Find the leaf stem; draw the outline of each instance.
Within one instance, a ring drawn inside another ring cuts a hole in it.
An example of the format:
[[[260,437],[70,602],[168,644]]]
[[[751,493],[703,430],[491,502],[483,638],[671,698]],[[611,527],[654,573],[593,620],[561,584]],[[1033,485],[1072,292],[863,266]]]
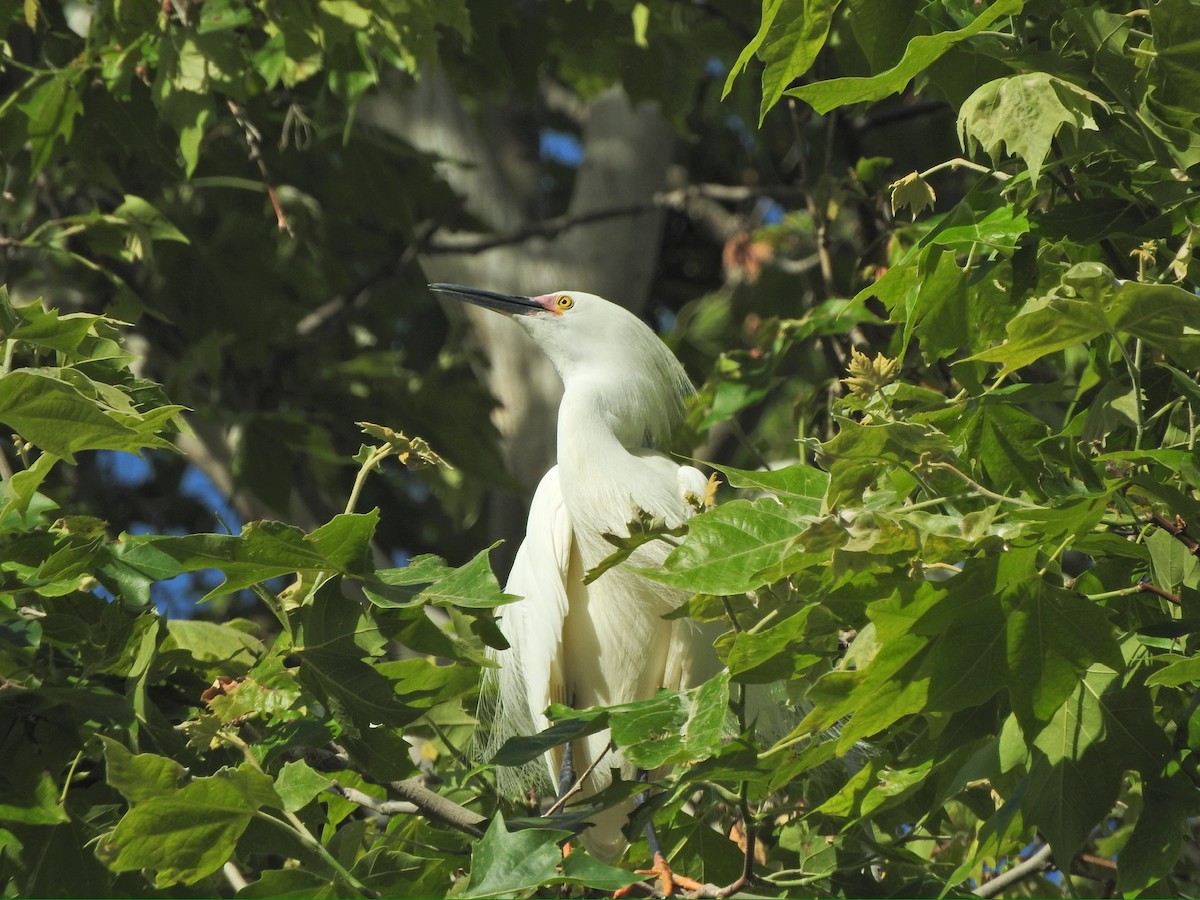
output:
[[[351,874],[309,830],[302,820],[293,811],[281,810],[287,821],[285,822],[277,817],[259,809],[254,812],[255,816],[293,834],[299,841],[319,856],[334,873],[348,885],[363,896],[370,898],[379,898],[379,894],[367,887]],[[247,761],[255,770],[262,774],[267,775],[247,742],[232,730],[224,729],[219,732],[220,737],[240,750]]]
[[[1010,174],[992,169],[961,157],[944,161],[920,173],[920,177],[925,178],[940,171],[950,168],[965,168],[978,173],[990,176],[1001,181],[1006,181],[1012,178]]]
[[[256,584],[251,586],[253,592],[279,622],[290,640],[293,634],[290,621],[275,596],[261,584]]]
[[[1048,558],[1045,565],[1038,571],[1038,578],[1044,578],[1049,571],[1050,563],[1059,558],[1068,546],[1074,539],[1074,535],[1067,535],[1052,554]]]
[[[974,491],[980,495],[993,499],[999,502],[1006,503],[1028,509],[1041,509],[1038,504],[1015,497],[1010,497],[994,492],[980,484],[949,463],[925,461],[922,465],[926,468],[939,468],[949,471],[965,483]]]
[[[1183,606],[1180,598],[1148,582],[1143,581],[1135,585],[1122,589],[1094,594],[1083,595],[1085,599],[1093,601],[1116,598],[1144,592],[1152,593],[1178,606]]]
[[[57,804],[61,806],[65,803],[71,781],[79,764],[83,757],[83,752],[81,749],[76,755],[65,778],[62,790]]]
[[[344,511],[346,515],[353,513],[366,480],[372,470],[392,453],[392,447],[388,445],[383,445],[375,448],[361,466],[358,472]]]
[[[921,510],[926,508],[942,506],[953,501],[971,496],[970,492],[963,492],[961,493],[936,497],[913,503],[904,505],[898,508],[897,512],[905,512]]]

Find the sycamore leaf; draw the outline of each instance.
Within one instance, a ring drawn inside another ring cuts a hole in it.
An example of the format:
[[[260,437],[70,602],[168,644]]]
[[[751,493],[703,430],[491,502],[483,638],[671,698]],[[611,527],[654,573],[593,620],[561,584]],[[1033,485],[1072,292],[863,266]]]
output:
[[[476,843],[472,853],[471,873],[465,890],[457,896],[465,898],[484,898],[531,891],[541,885],[558,882],[558,868],[563,858],[558,842],[570,836],[571,832],[554,829],[524,829],[512,832],[508,830],[502,814],[498,812],[483,837]]]
[[[935,208],[936,194],[931,184],[919,173],[914,171],[889,185],[892,213],[897,214],[905,207],[910,208],[914,221],[923,210]]]
[[[1098,126],[1092,114],[1092,104],[1108,109],[1101,97],[1046,72],[1033,72],[997,79],[979,87],[961,108],[958,121],[960,139],[965,149],[972,139],[997,163],[1005,152],[1021,157],[1030,173],[1030,181],[1035,184],[1055,137],[1064,125],[1079,130],[1097,130]]]
[[[1072,856],[1116,803],[1125,770],[1134,769],[1150,777],[1158,774],[1170,754],[1170,746],[1161,728],[1155,725],[1150,697],[1144,687],[1122,685],[1122,678],[1105,665],[1092,666],[1076,689],[1034,739],[1035,759],[1028,778],[1028,789],[1017,794],[1027,823],[1037,826],[1057,852]]]
[[[689,591],[723,595],[736,594],[759,587],[766,581],[757,574],[779,561],[789,550],[802,527],[804,513],[770,498],[752,501],[738,500],[723,504],[690,520],[688,539],[668,556],[661,570],[642,570],[646,577]]]
[[[419,469],[428,466],[436,466],[451,468],[448,463],[432,450],[427,442],[419,437],[410,437],[389,427],[366,422],[358,422],[359,427],[368,435],[384,442],[401,463],[410,469]]]
[[[264,805],[281,806],[270,778],[247,763],[236,769],[223,769],[213,776],[197,779],[172,794],[151,797],[133,806],[110,833],[101,839],[97,852],[113,871],[155,870],[158,887],[194,883],[220,868],[233,854],[238,840],[257,811]]]

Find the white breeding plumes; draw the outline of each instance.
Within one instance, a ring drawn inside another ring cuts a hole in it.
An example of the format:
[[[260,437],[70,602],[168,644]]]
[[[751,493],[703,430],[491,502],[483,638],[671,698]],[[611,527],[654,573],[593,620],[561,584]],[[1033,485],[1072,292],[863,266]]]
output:
[[[708,485],[703,473],[644,447],[664,440],[680,418],[691,386],[678,360],[643,322],[627,310],[592,294],[568,291],[533,297],[512,296],[454,285],[435,284],[434,291],[514,316],[551,360],[565,386],[557,423],[557,463],[540,482],[532,503],[525,538],[515,558],[506,591],[524,598],[501,609],[500,627],[512,648],[495,655],[500,665],[483,691],[495,699],[488,751],[513,735],[533,735],[549,725],[543,711],[553,702],[580,708],[650,699],[661,687],[686,690],[719,671],[710,633],[691,620],[664,621],[662,616],[687,599],[683,593],[639,576],[632,568],[660,565],[670,547],[658,540],[642,546],[626,561],[585,586],[583,576],[614,551],[602,533],[624,534],[641,510],[675,528],[693,514]],[[608,860],[620,855],[626,843],[621,831],[629,805],[597,815],[582,839],[590,851]],[[630,780],[637,774],[616,752],[596,765],[583,786],[589,795],[608,786],[615,766]],[[575,771],[583,773],[609,745],[606,731],[577,740],[573,746]],[[562,754],[553,753],[537,773],[513,773],[518,777],[535,777],[544,790],[556,784]]]

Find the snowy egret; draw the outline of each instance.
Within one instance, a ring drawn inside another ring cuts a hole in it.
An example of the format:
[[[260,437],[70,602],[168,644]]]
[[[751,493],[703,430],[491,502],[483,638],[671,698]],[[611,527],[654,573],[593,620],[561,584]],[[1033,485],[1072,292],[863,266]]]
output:
[[[544,711],[551,702],[581,708],[650,699],[661,687],[686,690],[720,670],[709,632],[690,619],[664,621],[662,616],[682,604],[687,595],[638,575],[632,568],[660,565],[670,548],[660,540],[641,545],[628,560],[585,585],[584,575],[614,551],[602,534],[625,534],[641,510],[674,528],[703,506],[709,483],[700,471],[647,448],[663,441],[684,412],[684,398],[692,389],[681,364],[649,327],[630,311],[592,294],[569,290],[528,298],[448,284],[432,284],[432,291],[513,316],[551,361],[565,386],[557,422],[557,465],[542,478],[532,501],[525,537],[516,555],[505,591],[525,598],[503,609],[500,627],[512,648],[499,654],[491,739],[496,747],[510,736],[534,734],[549,726]],[[589,850],[607,860],[619,856],[627,842],[621,831],[632,805],[628,804],[594,815],[582,841]],[[629,781],[639,774],[617,752],[596,764],[582,786],[588,795],[611,784],[613,766]],[[573,742],[574,770],[585,773],[608,748],[610,734],[606,731]],[[562,754],[556,751],[533,774],[544,787],[559,785]]]

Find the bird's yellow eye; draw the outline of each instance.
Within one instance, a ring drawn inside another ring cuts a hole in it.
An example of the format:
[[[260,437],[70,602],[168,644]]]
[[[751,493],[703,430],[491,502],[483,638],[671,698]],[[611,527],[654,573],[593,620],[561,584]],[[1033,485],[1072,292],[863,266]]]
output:
[[[555,301],[556,308],[561,312],[571,309],[575,303],[570,296],[564,294],[557,297]]]

